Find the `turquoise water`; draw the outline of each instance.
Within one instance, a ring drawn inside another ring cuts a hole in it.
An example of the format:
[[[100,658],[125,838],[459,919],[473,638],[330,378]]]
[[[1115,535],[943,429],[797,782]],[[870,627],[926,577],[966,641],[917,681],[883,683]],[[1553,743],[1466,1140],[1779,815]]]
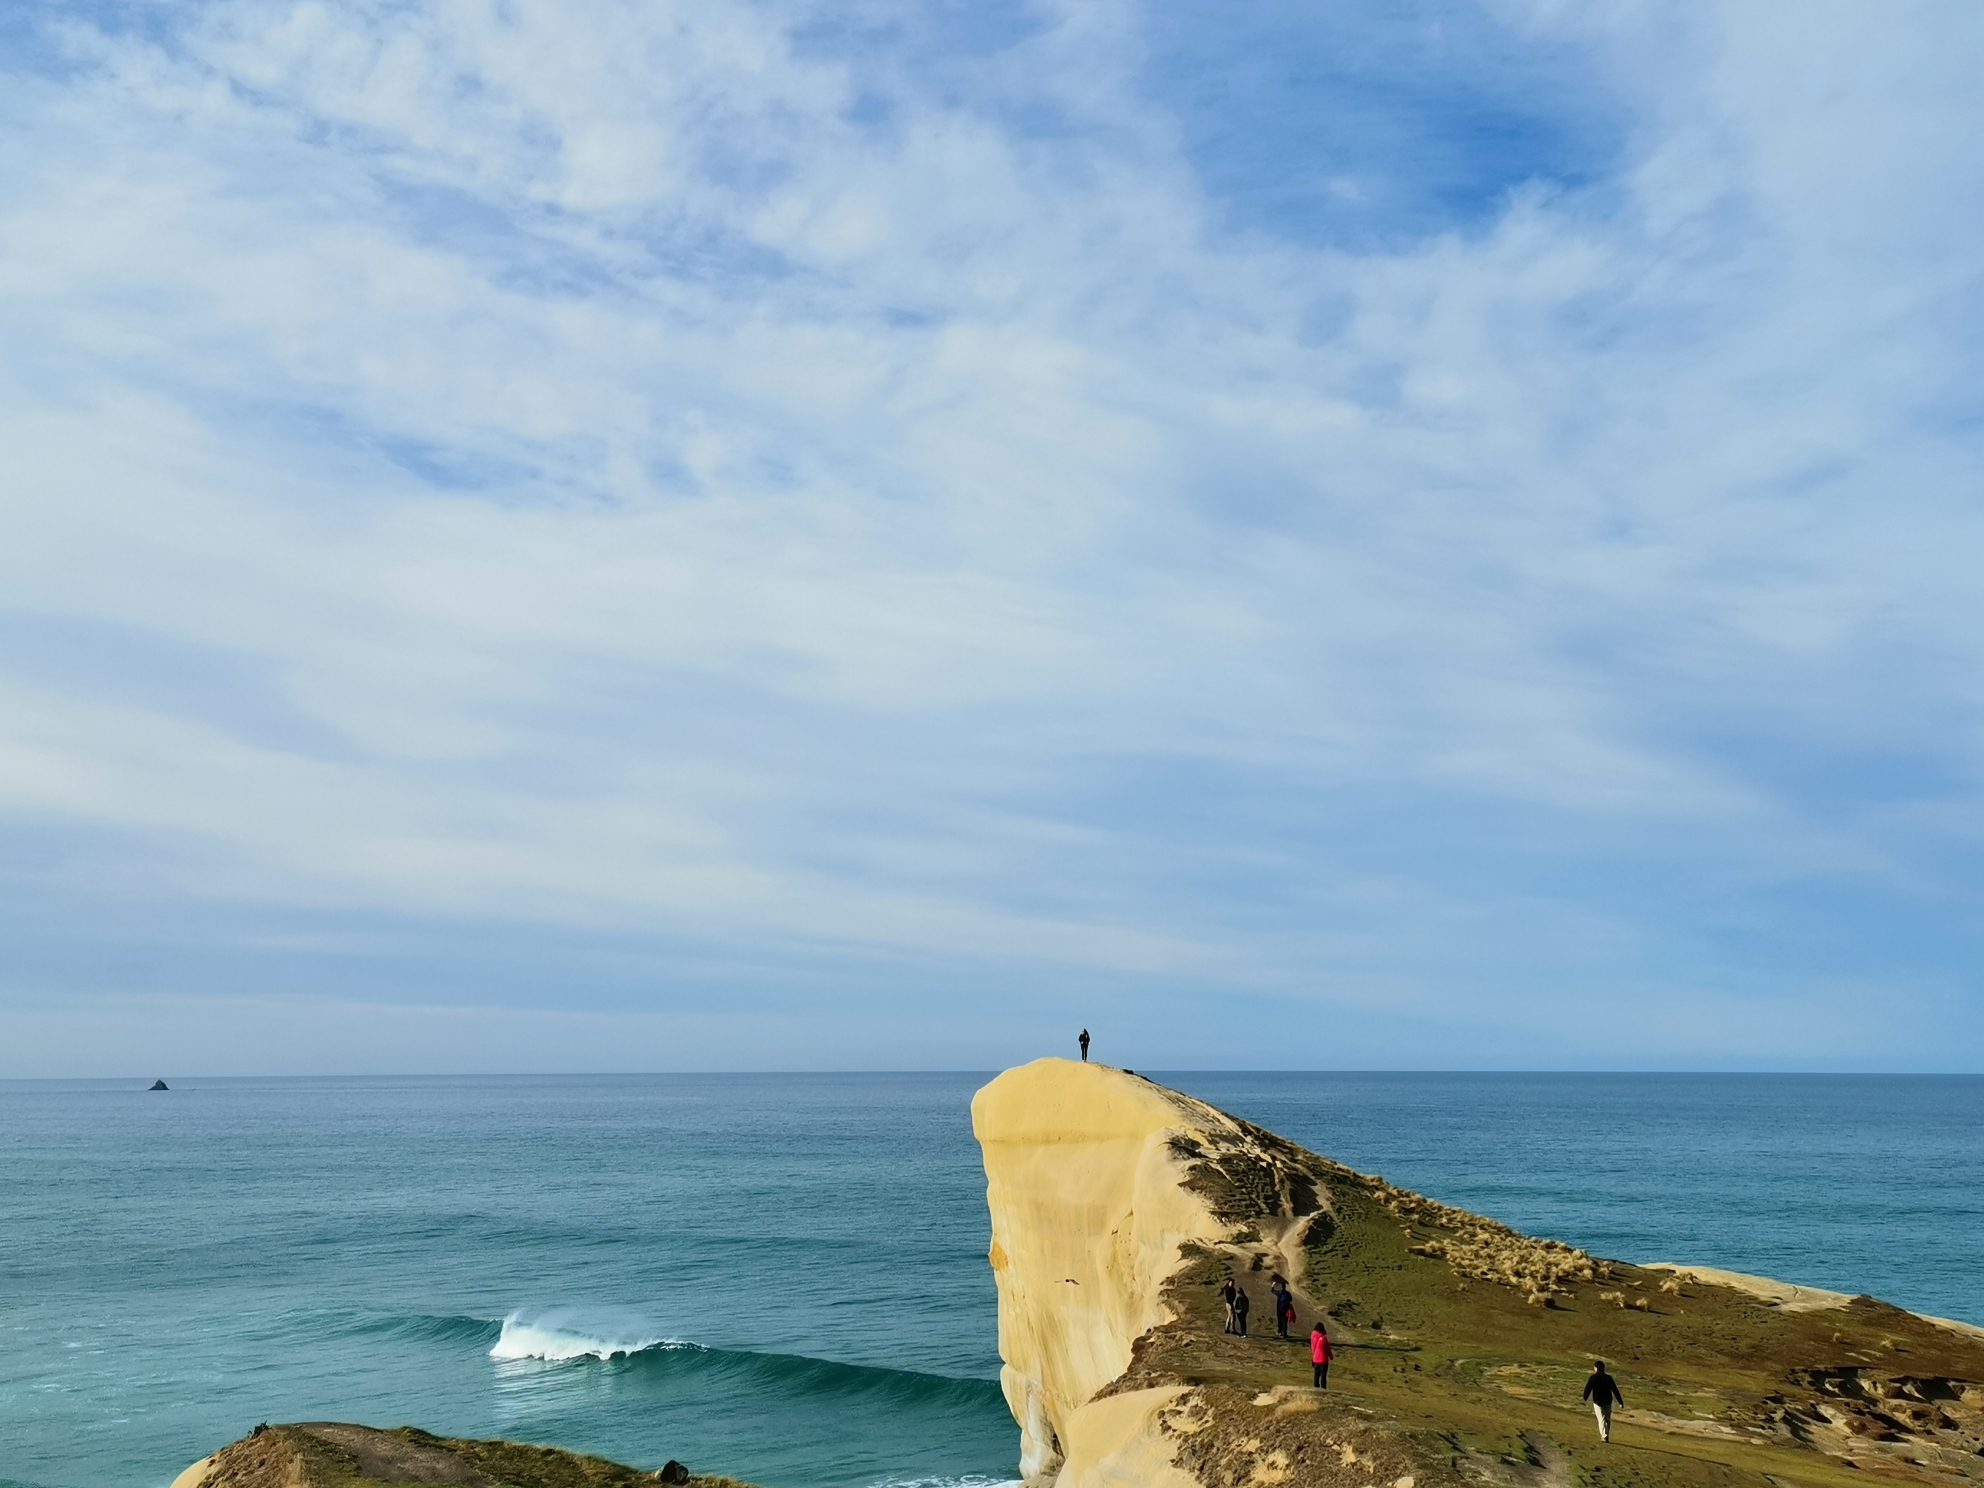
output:
[[[42,1488],[161,1488],[187,1463],[263,1420],[344,1419],[549,1442],[653,1466],[669,1456],[780,1488],[951,1487],[1011,1478],[1018,1442],[999,1395],[983,1184],[966,1108],[979,1074],[174,1081],[168,1095],[110,1082],[0,1082],[0,1481]],[[1609,1255],[1731,1265],[1984,1323],[1984,1270],[1974,1263],[1984,1204],[1984,1079],[1879,1077],[1346,1075],[1217,1073],[1160,1077],[1363,1169]]]

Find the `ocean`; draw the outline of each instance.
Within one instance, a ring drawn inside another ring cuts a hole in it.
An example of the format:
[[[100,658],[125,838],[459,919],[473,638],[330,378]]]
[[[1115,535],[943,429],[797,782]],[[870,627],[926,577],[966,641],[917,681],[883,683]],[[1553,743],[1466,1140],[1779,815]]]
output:
[[[944,1073],[321,1079],[174,1079],[167,1094],[130,1082],[0,1081],[0,1488],[164,1488],[185,1465],[266,1420],[338,1419],[542,1441],[651,1467],[669,1457],[778,1488],[974,1488],[1014,1476],[1018,1438],[997,1389],[995,1296],[984,1258],[989,1229],[967,1102],[986,1075]],[[1241,1073],[1155,1076],[1355,1167],[1610,1257],[1725,1265],[1984,1324],[1984,1077]]]

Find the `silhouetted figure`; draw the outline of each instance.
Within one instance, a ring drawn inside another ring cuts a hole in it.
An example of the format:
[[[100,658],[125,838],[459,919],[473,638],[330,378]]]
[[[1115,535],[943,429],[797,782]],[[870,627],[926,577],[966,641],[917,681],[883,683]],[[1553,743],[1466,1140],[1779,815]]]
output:
[[[1593,1372],[1588,1378],[1583,1390],[1583,1398],[1592,1404],[1598,1424],[1602,1442],[1609,1442],[1610,1436],[1612,1408],[1614,1404],[1623,1405],[1623,1397],[1613,1377],[1607,1373],[1603,1361],[1594,1361]]]
[[[1224,1302],[1226,1315],[1224,1331],[1228,1334],[1237,1332],[1235,1316],[1235,1300],[1238,1290],[1233,1280],[1229,1277],[1220,1291]]]
[[[1078,1039],[1082,1061],[1087,1063],[1091,1038],[1089,1032],[1084,1028],[1081,1032]]]
[[[1323,1323],[1319,1318],[1314,1326],[1311,1337],[1311,1347],[1313,1370],[1313,1387],[1319,1389],[1327,1389],[1328,1367],[1332,1357],[1332,1348]]]
[[[1233,1307],[1235,1322],[1235,1330],[1240,1337],[1247,1337],[1248,1316],[1251,1306],[1250,1300],[1244,1290],[1236,1287]]]

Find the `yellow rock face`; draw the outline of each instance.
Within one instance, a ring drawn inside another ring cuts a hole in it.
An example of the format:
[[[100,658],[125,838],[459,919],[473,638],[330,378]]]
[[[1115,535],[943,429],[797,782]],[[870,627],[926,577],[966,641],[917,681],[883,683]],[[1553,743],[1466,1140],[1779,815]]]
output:
[[[1198,1134],[1229,1121],[1211,1108],[1116,1069],[1045,1058],[1004,1073],[976,1094],[972,1106],[974,1131],[983,1149],[992,1226],[991,1263],[998,1286],[1002,1390],[1022,1430],[1021,1471],[1030,1484],[1059,1474],[1061,1488],[1080,1488],[1122,1476],[1109,1466],[1127,1455],[1140,1459],[1142,1483],[1159,1482],[1156,1439],[1143,1440],[1160,1401],[1119,1396],[1091,1404],[1093,1395],[1127,1369],[1134,1340],[1171,1317],[1159,1299],[1163,1284],[1178,1267],[1181,1242],[1225,1240],[1230,1231],[1184,1183],[1185,1169],[1169,1145],[1172,1136]]]
[[[1362,1174],[1189,1097],[1109,1068],[1049,1059],[1003,1074],[972,1105],[987,1172],[1005,1395],[1022,1429],[1022,1473],[1037,1488],[1286,1488],[1523,1488],[1603,1479],[1652,1488],[1753,1488],[1873,1477],[1912,1488],[1984,1488],[1984,1348],[1978,1329],[1918,1317],[1878,1301],[1700,1268],[1664,1271],[1593,1256]],[[1302,1338],[1234,1338],[1224,1331],[1218,1284],[1276,1269],[1292,1283],[1305,1319],[1326,1320],[1339,1357],[1329,1390],[1313,1387]],[[1598,1444],[1580,1382],[1596,1357],[1629,1361],[1626,1409],[1611,1440]]]

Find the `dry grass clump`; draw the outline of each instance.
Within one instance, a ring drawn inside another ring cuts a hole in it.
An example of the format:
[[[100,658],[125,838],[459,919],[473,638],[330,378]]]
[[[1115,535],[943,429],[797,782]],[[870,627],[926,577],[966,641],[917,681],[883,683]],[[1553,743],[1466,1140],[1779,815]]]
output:
[[[1391,1214],[1406,1222],[1404,1228],[1413,1254],[1444,1258],[1457,1274],[1467,1278],[1503,1284],[1524,1291],[1530,1305],[1549,1306],[1551,1297],[1566,1294],[1570,1283],[1609,1279],[1611,1266],[1559,1241],[1526,1236],[1503,1224],[1388,1185],[1380,1185],[1374,1196]],[[1440,1231],[1432,1238],[1418,1240],[1417,1229]]]
[[[1630,1297],[1623,1291],[1602,1291],[1597,1294],[1600,1302],[1612,1302],[1621,1309],[1631,1309],[1649,1313],[1652,1309],[1651,1300],[1644,1296]]]

